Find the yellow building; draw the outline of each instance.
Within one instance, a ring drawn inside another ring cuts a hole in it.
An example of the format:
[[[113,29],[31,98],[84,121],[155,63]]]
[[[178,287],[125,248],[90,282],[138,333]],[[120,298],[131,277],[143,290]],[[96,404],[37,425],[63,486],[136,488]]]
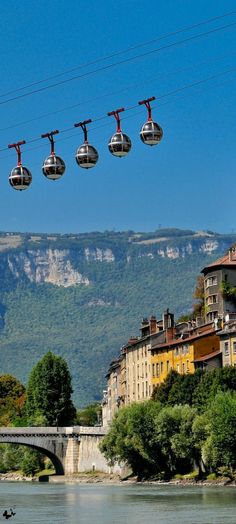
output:
[[[194,373],[195,369],[199,367],[203,368],[206,367],[221,367],[221,358],[219,338],[217,335],[218,328],[212,327],[212,323],[199,327],[195,327],[186,332],[183,331],[179,337],[176,332],[170,333],[167,332],[166,343],[160,343],[154,342],[151,347],[151,371],[152,389],[157,385],[161,384],[166,378],[171,369],[181,374]]]

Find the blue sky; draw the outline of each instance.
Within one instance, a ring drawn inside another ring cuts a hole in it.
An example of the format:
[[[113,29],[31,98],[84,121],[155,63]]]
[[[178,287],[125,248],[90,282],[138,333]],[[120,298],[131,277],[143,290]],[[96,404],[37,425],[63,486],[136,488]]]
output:
[[[72,130],[57,136],[56,151],[66,161],[67,169],[62,179],[54,182],[46,179],[41,173],[41,165],[49,150],[49,144],[44,140],[22,146],[23,164],[30,168],[33,176],[32,186],[25,192],[17,192],[10,187],[8,177],[10,170],[17,162],[14,150],[0,152],[1,189],[0,194],[0,230],[4,231],[76,233],[87,231],[122,230],[151,231],[161,226],[213,230],[221,232],[235,231],[236,165],[235,137],[236,133],[235,94],[236,80],[236,14],[122,54],[111,59],[104,58],[108,56],[236,9],[235,1],[199,0],[109,0],[84,2],[80,0],[28,0],[12,2],[1,0],[0,32],[1,36],[0,149],[4,149],[9,143],[23,139],[27,142],[53,129],[63,130],[72,127],[75,122],[89,118],[96,120],[115,108],[135,106],[140,99],[156,96],[152,117],[163,127],[164,138],[158,146],[152,148],[142,144],[139,137],[140,128],[146,119],[146,109],[138,107],[122,115],[122,130],[132,138],[132,150],[126,158],[121,159],[111,156],[107,147],[108,140],[115,130],[115,121],[108,117],[89,126],[89,140],[99,151],[100,159],[96,167],[87,171],[78,167],[74,158],[76,148],[83,142],[80,130]],[[235,23],[231,27],[146,56],[29,96],[5,103],[7,99],[32,90],[28,89],[9,95],[4,94],[26,85],[100,59],[104,60],[34,87],[43,87],[90,71],[226,25]],[[202,80],[205,82],[191,88],[189,86]],[[186,86],[185,90],[172,93]]]

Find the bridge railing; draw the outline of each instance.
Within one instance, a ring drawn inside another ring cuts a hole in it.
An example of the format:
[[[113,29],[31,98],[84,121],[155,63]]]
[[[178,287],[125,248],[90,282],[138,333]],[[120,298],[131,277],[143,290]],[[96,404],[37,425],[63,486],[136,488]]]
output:
[[[51,436],[55,435],[65,435],[69,436],[78,435],[96,435],[101,436],[106,434],[107,429],[103,427],[88,427],[82,426],[60,427],[45,427],[34,426],[30,427],[0,427],[0,435],[10,435],[14,436],[21,435],[27,436],[34,435],[46,436],[51,435]]]

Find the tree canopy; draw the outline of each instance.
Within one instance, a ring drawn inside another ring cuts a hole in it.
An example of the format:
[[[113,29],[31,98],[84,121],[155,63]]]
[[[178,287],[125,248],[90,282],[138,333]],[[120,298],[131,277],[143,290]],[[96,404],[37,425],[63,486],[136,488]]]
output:
[[[31,424],[35,425],[60,426],[72,424],[76,415],[76,411],[71,399],[72,392],[71,377],[66,361],[61,357],[55,355],[49,351],[36,365],[33,369],[30,375],[27,388],[26,408],[29,426]]]
[[[0,426],[7,426],[12,424],[16,421],[22,417],[24,404],[25,400],[25,387],[21,384],[19,380],[9,374],[5,374],[0,376]]]
[[[198,371],[192,375],[180,375],[172,370],[164,382],[154,391],[153,400],[128,406],[119,410],[112,421],[108,434],[104,438],[100,447],[106,458],[112,462],[116,461],[127,464],[138,477],[143,478],[154,476],[161,479],[167,479],[177,474],[187,474],[197,467],[199,478],[212,472],[217,475],[223,472],[232,479],[235,475],[236,465],[236,435],[235,431],[236,417],[236,368],[229,367],[210,371]]]

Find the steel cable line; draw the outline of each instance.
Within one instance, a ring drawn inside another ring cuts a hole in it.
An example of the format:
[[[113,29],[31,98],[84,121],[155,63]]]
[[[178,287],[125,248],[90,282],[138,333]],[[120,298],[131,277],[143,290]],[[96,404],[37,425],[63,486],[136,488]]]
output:
[[[99,100],[124,92],[130,89],[145,85],[151,78],[151,80],[155,78],[153,74],[151,77],[147,78],[145,76],[145,81],[129,85],[121,89],[112,92],[97,96],[75,104],[68,106],[63,107],[65,108],[55,110],[21,122],[1,128],[0,127],[0,132],[15,128],[21,126],[25,125],[29,123],[37,121],[46,117],[64,112],[90,103]],[[213,63],[218,62],[222,60],[227,57],[235,56],[236,52],[235,50],[233,53],[221,55],[216,58],[205,60],[201,62],[196,63],[187,67],[181,68],[173,71],[169,71],[161,75],[161,79],[171,75],[175,75],[209,63]]]
[[[236,67],[219,73],[217,73],[208,77],[175,89],[175,90],[157,96],[157,103],[161,99],[168,97],[174,96],[176,94],[187,90],[218,78],[236,71]],[[141,109],[132,115],[124,116],[122,120],[126,120],[134,117],[140,114]],[[36,137],[29,140],[27,140],[27,144],[35,143],[43,139],[40,137]],[[101,128],[106,127],[111,124],[104,124],[90,128],[93,130],[96,130]],[[62,133],[66,133],[75,129],[73,125],[73,127],[69,127],[64,129],[59,132]],[[35,150],[45,146],[42,145],[31,148],[26,148],[24,152]],[[60,138],[56,141],[59,142],[64,141],[75,136],[75,133],[65,138]],[[107,115],[96,118],[92,123],[107,119]],[[131,106],[126,108],[126,111],[130,111],[135,109],[140,106],[136,104],[137,105]],[[3,147],[5,148],[0,149],[0,153],[3,152],[8,151],[8,147]],[[10,158],[12,155],[7,155],[0,158]],[[153,104],[152,107],[156,107],[160,104]]]
[[[0,105],[4,105],[10,102],[36,94],[68,83],[77,80],[114,68],[118,66],[138,60],[159,52],[193,41],[199,38],[207,36],[236,26],[236,22],[210,30],[206,32],[195,35],[166,45],[129,58],[124,59],[114,63],[90,71],[55,83],[48,86],[45,86],[17,96],[8,99],[3,101],[0,101]]]
[[[108,60],[142,47],[153,44],[157,42],[177,35],[197,28],[203,25],[205,25],[236,14],[236,10],[211,18],[207,19],[197,23],[160,36],[151,40],[143,42],[133,46],[127,48],[123,50],[118,51],[104,57],[93,60],[75,67],[56,74],[48,77],[25,85],[10,91],[0,94],[0,98],[22,91],[28,88],[36,86],[54,79],[65,75],[73,72],[80,69],[85,68],[91,65],[94,65],[103,61]]]

